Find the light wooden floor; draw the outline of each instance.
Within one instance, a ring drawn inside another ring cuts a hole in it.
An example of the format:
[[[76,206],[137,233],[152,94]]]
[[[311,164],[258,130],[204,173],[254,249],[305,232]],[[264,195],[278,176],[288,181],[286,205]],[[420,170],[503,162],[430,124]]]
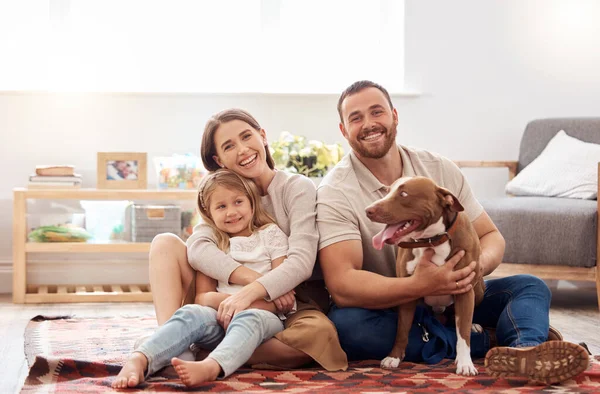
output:
[[[0,393],[14,393],[20,390],[28,371],[24,355],[23,335],[25,327],[30,319],[38,314],[53,315],[100,316],[113,316],[121,314],[132,315],[140,315],[154,312],[152,304],[146,303],[83,304],[65,304],[13,305],[9,295],[0,295]],[[555,288],[551,285],[553,292],[553,299],[550,317],[552,325],[561,331],[566,340],[578,343],[585,342],[593,354],[600,354],[600,318],[595,289],[589,287],[583,288]]]

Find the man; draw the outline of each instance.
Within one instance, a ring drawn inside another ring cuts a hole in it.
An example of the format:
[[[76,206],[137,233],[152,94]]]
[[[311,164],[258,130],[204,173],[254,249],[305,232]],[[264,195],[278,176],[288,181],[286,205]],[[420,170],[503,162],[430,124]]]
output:
[[[371,239],[383,228],[383,224],[371,222],[366,216],[365,207],[386,195],[389,185],[402,176],[427,176],[453,193],[462,204],[480,239],[482,251],[479,263],[484,275],[488,275],[501,263],[506,243],[495,225],[474,196],[464,176],[453,162],[436,154],[395,144],[399,116],[387,91],[381,86],[369,81],[359,81],[346,88],[339,100],[340,130],[352,149],[325,178],[318,188],[317,203],[317,221],[320,233],[319,260],[333,303],[329,316],[336,326],[342,346],[350,359],[384,359],[393,346],[397,325],[397,311],[392,307],[429,295],[458,294],[469,290],[475,262],[459,271],[452,271],[461,256],[455,256],[439,268],[429,261],[432,253],[424,255],[411,278],[397,278],[395,274],[396,246],[387,244],[382,251],[374,250]],[[503,356],[517,362],[517,367],[498,366],[497,370],[488,364],[488,372],[499,375],[523,375],[535,380],[550,382],[566,380],[587,368],[587,354],[581,346],[566,342],[547,342],[549,331],[549,312],[551,293],[543,281],[530,275],[518,275],[486,282],[485,298],[474,312],[474,331],[471,337],[471,352],[474,357],[483,357],[495,343],[502,346],[487,354],[488,362],[494,363]],[[405,359],[411,361],[439,362],[443,358],[455,358],[456,334],[452,318],[446,326],[424,306],[416,310]],[[535,357],[544,361],[561,361],[559,370],[548,372],[535,370]],[[496,330],[481,330],[483,326]]]

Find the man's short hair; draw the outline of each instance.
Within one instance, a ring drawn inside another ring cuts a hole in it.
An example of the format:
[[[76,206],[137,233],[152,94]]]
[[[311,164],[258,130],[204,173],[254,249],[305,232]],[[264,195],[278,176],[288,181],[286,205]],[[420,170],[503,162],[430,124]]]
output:
[[[393,105],[389,94],[387,90],[382,86],[374,82],[367,80],[362,80],[353,83],[347,88],[343,91],[338,101],[337,108],[341,123],[343,123],[341,108],[342,104],[346,97],[357,93],[365,89],[373,87],[381,91],[387,99],[391,109],[393,109]]]

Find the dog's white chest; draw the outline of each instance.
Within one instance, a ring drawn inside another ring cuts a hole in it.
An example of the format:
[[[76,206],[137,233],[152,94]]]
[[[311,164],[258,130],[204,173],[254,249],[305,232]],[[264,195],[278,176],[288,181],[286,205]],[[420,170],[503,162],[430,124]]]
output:
[[[432,262],[438,266],[442,266],[450,253],[451,250],[449,241],[432,248],[434,251],[434,255],[432,258]],[[430,238],[444,231],[445,228],[442,217],[436,223],[430,226],[423,231],[422,234],[418,234],[411,235],[415,238]],[[416,248],[412,250],[413,252],[414,258],[408,262],[406,267],[408,275],[412,275],[417,265],[427,248]]]
[[[448,306],[452,305],[454,301],[453,296],[449,295],[443,296],[426,296],[423,301],[428,305],[432,306],[436,312],[441,312]],[[446,259],[449,255],[451,251],[450,242],[445,242],[432,248],[435,251],[431,261],[438,266],[441,266],[446,263]],[[427,247],[423,248],[416,248],[412,250],[414,257],[413,259],[407,262],[406,270],[408,275],[412,275],[418,263],[422,257]],[[440,221],[426,229],[421,237],[430,237],[443,231],[444,227],[441,218]]]
[[[454,303],[454,297],[451,295],[445,295],[441,296],[428,296],[424,297],[425,304],[432,306],[435,312],[439,313],[443,312],[446,308]],[[445,260],[451,251],[449,242],[446,242],[434,248],[435,253],[431,261],[438,266],[445,264]],[[413,251],[415,258],[407,263],[407,271],[408,275],[412,275],[416,267],[426,248],[420,248]]]
[[[449,243],[450,242],[446,242],[442,244],[433,248],[434,252],[434,256],[432,258],[432,262],[438,266],[442,266],[447,261],[445,261],[451,250]],[[412,275],[418,263],[423,255],[426,248],[417,248],[412,250],[415,257],[411,260],[407,262],[407,274]]]

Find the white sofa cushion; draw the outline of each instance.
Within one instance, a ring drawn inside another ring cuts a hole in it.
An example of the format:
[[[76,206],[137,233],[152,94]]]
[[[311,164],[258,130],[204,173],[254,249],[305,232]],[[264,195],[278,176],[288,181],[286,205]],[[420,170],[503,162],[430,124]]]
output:
[[[507,184],[505,189],[507,193],[522,196],[538,196],[589,199],[596,199],[598,186],[597,172],[598,162],[600,162],[600,145],[582,141],[566,134],[562,129],[552,138],[539,156],[535,159]]]

